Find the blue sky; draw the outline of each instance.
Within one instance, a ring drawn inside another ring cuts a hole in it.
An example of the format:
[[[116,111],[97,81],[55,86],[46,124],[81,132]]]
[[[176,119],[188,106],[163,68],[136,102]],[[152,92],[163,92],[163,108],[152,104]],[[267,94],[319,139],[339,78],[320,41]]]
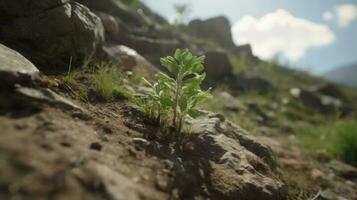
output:
[[[223,15],[227,16],[233,26],[236,25],[233,29],[233,33],[236,37],[236,42],[245,43],[248,41],[253,44],[253,51],[261,57],[266,59],[274,52],[278,51],[293,66],[317,74],[321,74],[334,68],[352,63],[357,62],[357,0],[247,0],[157,0],[142,0],[152,9],[168,19],[172,19],[175,15],[173,5],[177,3],[185,3],[190,5],[191,10],[190,19],[199,18],[204,19],[219,15]],[[280,42],[287,42],[286,46],[271,43],[277,38],[282,38]],[[286,19],[283,27],[278,21],[283,18]],[[348,5],[346,9],[342,9],[343,5]],[[260,30],[255,34],[256,30]]]

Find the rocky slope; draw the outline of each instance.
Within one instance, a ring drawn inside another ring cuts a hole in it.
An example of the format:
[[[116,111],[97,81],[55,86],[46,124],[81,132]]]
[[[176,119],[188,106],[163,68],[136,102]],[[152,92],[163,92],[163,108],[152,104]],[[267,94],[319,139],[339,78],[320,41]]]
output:
[[[143,5],[132,5],[115,0],[25,0],[5,0],[0,3],[0,128],[0,199],[231,199],[254,200],[306,199],[314,197],[322,199],[357,199],[356,168],[334,160],[328,160],[328,165],[302,156],[294,143],[290,143],[282,133],[288,132],[294,122],[282,126],[274,114],[282,107],[257,103],[254,98],[238,100],[229,93],[215,95],[212,101],[217,100],[214,104],[223,106],[228,115],[242,115],[237,125],[219,114],[204,112],[201,117],[189,121],[190,135],[179,152],[175,147],[175,141],[160,131],[160,127],[146,118],[134,105],[124,98],[117,98],[105,101],[93,90],[91,70],[82,63],[93,59],[94,63],[111,62],[131,75],[151,77],[160,69],[159,58],[173,53],[175,48],[188,48],[197,54],[206,54],[207,86],[225,85],[233,95],[252,92],[257,92],[270,101],[268,93],[285,94],[287,88],[296,82],[305,84],[314,83],[325,85],[323,81],[295,72],[275,68],[278,80],[266,73],[267,77],[261,76],[261,65],[269,65],[253,55],[249,46],[236,46],[232,43],[228,21],[222,17],[193,21],[188,27],[172,27],[162,18]],[[339,88],[320,86],[316,88],[294,88],[295,100],[303,103],[304,107],[298,111],[293,107],[287,111],[295,119],[302,118],[304,113],[326,111],[326,115],[333,115],[337,110],[347,116],[354,116],[355,105],[351,103],[357,96],[343,95]],[[232,61],[244,59],[250,69],[238,74],[233,71],[237,64]],[[146,89],[134,82],[126,84],[130,91],[137,93]],[[74,84],[68,84],[68,78],[72,72],[69,66],[78,66]],[[287,74],[294,79],[280,88],[275,81],[282,81]],[[301,184],[300,177],[306,178],[306,185]],[[204,35],[196,29],[205,29]],[[250,123],[255,129],[249,129]],[[247,127],[249,132],[240,127]]]

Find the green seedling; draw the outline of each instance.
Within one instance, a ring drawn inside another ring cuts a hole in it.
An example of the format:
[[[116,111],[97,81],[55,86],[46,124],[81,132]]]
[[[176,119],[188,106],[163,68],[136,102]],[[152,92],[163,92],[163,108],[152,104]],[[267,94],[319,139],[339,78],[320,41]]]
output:
[[[193,55],[187,50],[183,50],[177,49],[174,56],[168,56],[160,60],[162,65],[167,69],[171,76],[164,73],[159,73],[157,82],[153,84],[146,80],[144,81],[151,87],[151,91],[147,96],[146,104],[150,107],[149,116],[156,116],[157,120],[161,121],[163,117],[166,118],[171,117],[171,124],[178,134],[179,138],[183,138],[181,134],[185,119],[185,118],[189,116],[194,118],[198,116],[200,112],[197,109],[198,104],[210,97],[210,90],[204,91],[201,90],[201,83],[205,78],[204,67],[203,65],[205,57],[203,56],[198,57]],[[173,116],[169,116],[170,113]]]

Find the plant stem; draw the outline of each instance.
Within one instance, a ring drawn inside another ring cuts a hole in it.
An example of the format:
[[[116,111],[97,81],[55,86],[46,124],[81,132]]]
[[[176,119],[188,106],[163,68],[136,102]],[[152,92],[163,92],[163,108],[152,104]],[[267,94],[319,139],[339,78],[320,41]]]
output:
[[[181,81],[182,83],[181,76],[181,69],[179,69],[177,77],[176,85],[175,98],[175,102],[173,110],[174,112],[173,116],[173,120],[172,124],[173,126],[176,130],[178,129],[177,124],[177,110],[179,102],[181,87]]]

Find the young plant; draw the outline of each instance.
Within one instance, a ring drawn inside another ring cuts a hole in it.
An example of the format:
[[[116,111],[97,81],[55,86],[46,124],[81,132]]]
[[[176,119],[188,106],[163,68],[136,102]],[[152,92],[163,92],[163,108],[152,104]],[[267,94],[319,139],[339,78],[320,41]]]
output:
[[[169,97],[168,88],[165,82],[159,80],[158,82],[152,84],[147,80],[144,77],[143,80],[150,88],[152,90],[146,95],[145,100],[141,102],[143,106],[142,108],[144,108],[144,112],[148,114],[150,118],[155,119],[156,122],[165,126],[166,126],[166,120],[168,116],[168,111],[173,103],[170,96]]]
[[[169,76],[164,73],[158,73],[158,80],[154,85],[146,81],[149,86],[151,87],[152,91],[147,97],[147,104],[153,104],[151,108],[154,109],[155,116],[159,119],[164,115],[168,115],[164,113],[172,113],[172,126],[176,131],[180,139],[182,139],[181,133],[185,118],[188,116],[195,118],[199,115],[199,111],[197,109],[197,105],[210,96],[209,90],[203,92],[200,87],[202,82],[205,78],[204,67],[203,65],[204,61],[204,56],[197,57],[193,55],[187,50],[183,50],[177,49],[174,56],[168,56],[160,60],[162,65],[166,68],[172,77]]]

